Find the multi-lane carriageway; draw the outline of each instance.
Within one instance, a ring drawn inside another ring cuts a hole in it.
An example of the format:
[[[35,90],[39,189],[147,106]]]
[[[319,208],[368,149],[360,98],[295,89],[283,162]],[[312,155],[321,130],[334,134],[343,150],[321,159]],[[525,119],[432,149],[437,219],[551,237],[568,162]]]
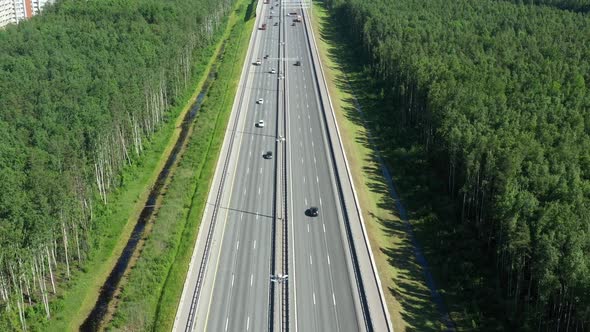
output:
[[[183,331],[261,331],[271,330],[316,331],[337,331],[392,330],[374,266],[352,191],[347,186],[348,175],[341,145],[335,146],[334,142],[339,140],[328,101],[307,15],[309,3],[297,1],[271,1],[257,5],[256,28],[266,24],[266,29],[253,30],[247,55],[204,216],[178,310],[174,330]],[[319,207],[319,215],[315,217],[306,216],[305,211],[312,206]],[[303,16],[303,22],[295,22],[290,13]],[[262,158],[267,151],[273,152],[274,159]],[[264,126],[257,126],[258,120],[264,120]]]

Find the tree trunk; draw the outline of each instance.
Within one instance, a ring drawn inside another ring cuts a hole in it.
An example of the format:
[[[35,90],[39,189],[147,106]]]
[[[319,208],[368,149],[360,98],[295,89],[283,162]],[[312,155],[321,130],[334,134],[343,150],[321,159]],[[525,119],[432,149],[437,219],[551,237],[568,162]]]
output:
[[[49,270],[51,283],[52,287],[52,293],[55,294],[56,294],[56,290],[55,285],[53,272],[52,267],[51,258],[48,247],[46,245],[46,250],[48,266]]]
[[[24,310],[24,300],[22,297],[22,285],[18,286],[16,286],[16,289],[20,295],[17,294],[17,306],[19,315],[19,319],[21,324],[22,330],[25,331],[27,330],[25,319]],[[19,279],[19,283],[21,282]]]
[[[27,298],[29,306],[30,305],[32,305],[31,294],[31,289],[29,280],[25,274],[24,276],[25,286],[27,294]]]
[[[63,240],[65,257],[66,267],[67,278],[70,279],[70,268],[69,264],[68,247],[68,241],[67,234],[65,226],[65,223],[62,218],[62,228]]]
[[[131,161],[126,145],[124,136],[123,129],[119,128],[118,132],[119,134],[120,139],[121,147],[123,151],[124,156],[128,163],[128,165],[131,165]]]
[[[47,319],[50,319],[50,315],[48,301],[47,291],[45,283],[45,278],[43,268],[44,270],[43,259],[42,255],[41,253],[39,260],[39,264],[37,264],[37,260],[36,258],[34,259],[35,265],[37,271],[40,290],[41,296],[46,314]]]

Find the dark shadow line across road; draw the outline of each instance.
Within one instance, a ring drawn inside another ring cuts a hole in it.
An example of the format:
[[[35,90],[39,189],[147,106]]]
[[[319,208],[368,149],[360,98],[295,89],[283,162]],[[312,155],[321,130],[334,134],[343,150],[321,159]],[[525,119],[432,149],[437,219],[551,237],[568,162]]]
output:
[[[274,217],[271,215],[263,214],[249,211],[238,209],[227,207],[225,207],[219,206],[219,209],[229,210],[230,211],[239,212],[252,215],[259,216],[265,218],[273,219]],[[212,206],[216,205],[215,204],[208,202],[206,203]]]

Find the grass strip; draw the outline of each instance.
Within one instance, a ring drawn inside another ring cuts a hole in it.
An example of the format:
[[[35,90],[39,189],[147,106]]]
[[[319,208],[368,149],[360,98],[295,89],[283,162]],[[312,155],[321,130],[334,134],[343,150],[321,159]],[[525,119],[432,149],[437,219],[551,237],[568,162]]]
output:
[[[338,25],[330,15],[322,2],[314,1],[312,23],[316,32],[317,42],[321,60],[324,66],[327,83],[353,179],[382,284],[384,293],[395,331],[415,330],[422,331],[437,331],[442,329],[438,314],[425,281],[422,269],[416,258],[408,232],[398,214],[395,203],[389,193],[387,183],[382,175],[379,163],[376,158],[376,150],[369,140],[369,133],[357,110],[355,98],[368,91],[352,89],[349,82],[358,79],[370,79],[359,74],[353,48],[343,40]]]
[[[152,185],[163,167],[180,133],[180,124],[206,79],[205,75],[212,65],[214,57],[221,44],[220,34],[218,43],[202,49],[199,57],[201,61],[194,66],[195,80],[193,87],[181,100],[186,101],[170,110],[166,115],[167,120],[161,128],[146,142],[144,152],[132,165],[125,168],[121,176],[122,184],[117,190],[109,194],[107,206],[96,206],[93,234],[100,235],[94,241],[88,257],[79,269],[74,269],[70,282],[61,284],[55,299],[50,302],[52,319],[46,320],[43,312],[34,307],[28,308],[27,321],[30,330],[57,331],[76,331],[86,318],[96,302],[101,287],[111,271],[127,242],[146,201]]]
[[[247,17],[249,0],[240,0],[230,19],[224,40],[225,47],[217,64],[218,68],[217,79],[212,83],[207,96],[195,120],[190,138],[175,171],[159,210],[150,235],[146,240],[140,257],[128,276],[128,281],[122,290],[120,304],[108,328],[126,330],[147,330],[168,331],[172,329],[178,305],[206,201],[239,80],[240,72],[247,50],[250,34],[255,20]]]

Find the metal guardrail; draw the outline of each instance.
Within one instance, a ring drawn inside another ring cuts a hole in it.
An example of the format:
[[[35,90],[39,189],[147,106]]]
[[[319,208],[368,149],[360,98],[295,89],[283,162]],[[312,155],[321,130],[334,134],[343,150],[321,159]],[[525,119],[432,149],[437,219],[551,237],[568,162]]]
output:
[[[283,203],[284,211],[282,223],[283,228],[282,233],[283,239],[282,268],[284,276],[289,274],[289,260],[288,225],[289,221],[288,212],[289,207],[287,203],[288,199],[287,156],[288,143],[287,145],[285,142],[283,152],[283,164],[281,169],[283,173],[282,178],[284,179],[282,188],[283,192]],[[283,319],[282,331],[289,331],[289,282],[282,283],[282,307],[281,305]],[[285,78],[282,83],[284,88],[283,109],[284,114],[283,119],[283,129],[284,137],[287,138],[287,125],[288,97],[287,88],[288,80]],[[282,28],[281,33],[283,33],[283,47],[286,43],[286,21],[284,18],[284,13],[285,9],[283,5],[281,9],[283,13],[281,16]],[[285,61],[283,61],[283,70],[286,77],[287,66]]]
[[[270,272],[271,279],[269,282],[269,304],[268,327],[268,331],[274,331],[275,323],[275,283],[272,279],[277,275],[276,254],[276,247],[277,243],[276,238],[276,234],[277,230],[276,225],[280,210],[280,206],[277,200],[278,188],[278,183],[280,179],[278,172],[274,172],[274,177],[273,200],[274,203],[273,208],[273,220],[271,230],[271,257]],[[275,142],[275,167],[277,170],[280,164],[279,160],[281,155],[279,149],[281,143],[278,139],[279,135],[279,128],[277,124],[275,128],[275,136],[277,139]],[[280,81],[277,81],[277,105],[275,114],[276,116],[276,124],[280,121],[279,107],[280,95]],[[277,66],[278,74],[280,76],[281,70],[280,66]],[[279,49],[278,58],[280,62],[280,47]],[[280,35],[281,28],[279,25],[279,37]]]
[[[278,322],[269,323],[269,330],[273,331],[277,327],[281,332],[289,330],[289,292],[288,269],[288,214],[287,199],[288,195],[287,176],[287,145],[285,142],[287,125],[285,120],[287,109],[287,87],[285,56],[284,44],[286,28],[285,24],[286,20],[283,18],[284,10],[284,1],[282,1],[280,10],[279,41],[278,46],[279,58],[278,74],[283,76],[277,80],[277,107],[276,148],[277,154],[275,180],[275,219],[273,223],[273,231],[277,226],[280,239],[274,232],[273,241],[273,261],[274,267],[271,272],[277,282],[271,283],[271,288],[272,294],[271,299],[274,304],[275,298],[274,290],[276,285],[278,293],[278,305],[272,306],[270,316],[274,318],[278,318]],[[279,255],[280,261],[277,260],[277,254],[275,251],[278,244],[280,248]]]

